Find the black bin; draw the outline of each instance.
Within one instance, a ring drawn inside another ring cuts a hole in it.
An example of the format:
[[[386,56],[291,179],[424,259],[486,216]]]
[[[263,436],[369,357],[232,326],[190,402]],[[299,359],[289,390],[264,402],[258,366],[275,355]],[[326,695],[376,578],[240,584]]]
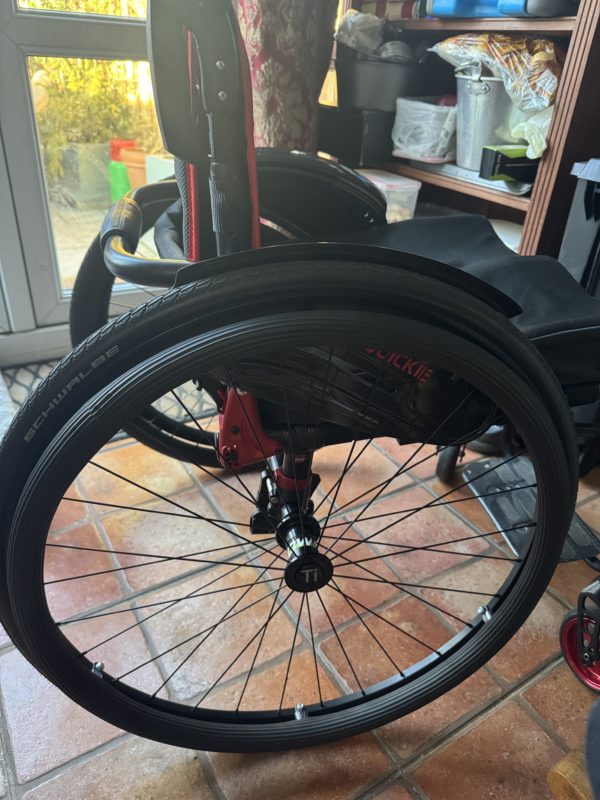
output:
[[[392,159],[392,140],[391,135],[395,116],[395,112],[369,111],[346,111],[335,107],[319,106],[318,150],[334,156],[346,165],[354,167],[382,163]]]
[[[415,96],[419,94],[419,66],[416,62],[405,64],[372,57],[359,57],[356,51],[338,42],[336,57],[336,68],[339,108],[346,110],[370,110],[395,112],[397,97]]]

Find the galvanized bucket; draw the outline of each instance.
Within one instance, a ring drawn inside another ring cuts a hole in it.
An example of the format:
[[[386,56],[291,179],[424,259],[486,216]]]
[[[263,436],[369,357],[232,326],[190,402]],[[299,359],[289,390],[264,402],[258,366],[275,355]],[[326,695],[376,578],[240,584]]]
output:
[[[511,126],[516,109],[506,92],[501,78],[491,77],[475,77],[458,74],[457,109],[457,153],[456,162],[458,166],[479,172],[483,146],[509,143],[515,141],[510,135]]]

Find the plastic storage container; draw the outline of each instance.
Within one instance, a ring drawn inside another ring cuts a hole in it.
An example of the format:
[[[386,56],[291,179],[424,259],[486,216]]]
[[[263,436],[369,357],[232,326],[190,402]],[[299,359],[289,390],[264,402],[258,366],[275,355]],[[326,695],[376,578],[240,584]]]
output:
[[[336,68],[338,91],[338,104],[340,109],[347,110],[355,109],[362,110],[395,111],[396,98],[419,94],[419,72],[417,63],[398,63],[373,57],[366,59],[358,59],[354,50],[338,43],[337,49]]]
[[[403,221],[412,218],[414,215],[421,183],[418,181],[380,170],[359,170],[357,171],[374,184],[382,193],[385,197],[387,202],[387,222],[391,223]]]
[[[416,99],[398,98],[396,102],[396,115],[392,135],[394,156],[424,161],[432,163],[441,163],[454,160],[456,152],[456,121],[457,113],[455,105],[441,104],[438,98],[420,98]]]
[[[477,17],[526,16],[536,16],[545,17],[571,15],[576,13],[578,0],[433,0],[431,14],[438,16]]]

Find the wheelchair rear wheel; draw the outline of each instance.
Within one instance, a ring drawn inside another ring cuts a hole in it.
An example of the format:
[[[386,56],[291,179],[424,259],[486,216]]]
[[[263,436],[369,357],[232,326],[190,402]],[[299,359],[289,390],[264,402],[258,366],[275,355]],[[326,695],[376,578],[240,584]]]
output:
[[[45,382],[18,416],[0,453],[0,462],[12,463],[2,534],[8,593],[3,611],[16,644],[37,668],[78,703],[112,723],[140,735],[183,746],[226,751],[266,751],[318,744],[365,731],[411,712],[455,687],[507,642],[537,604],[558,559],[574,502],[572,470],[558,418],[569,419],[553,380],[546,382],[548,406],[519,370],[461,333],[451,310],[466,306],[465,326],[472,333],[479,315],[505,331],[500,350],[525,365],[536,354],[509,325],[476,301],[431,280],[366,265],[306,264],[302,276],[292,267],[256,269],[176,290],[123,318],[78,350]],[[144,469],[142,444],[108,444],[119,427],[129,429],[142,411],[191,380],[217,398],[257,398],[259,410],[247,434],[262,453],[261,473],[243,474],[234,460],[211,474],[156,453]],[[421,474],[437,446],[459,445],[501,420],[513,425],[536,471],[536,515],[522,529],[530,545],[515,559],[496,528],[463,511],[472,500],[465,483],[438,491]],[[64,512],[85,500],[86,523],[64,527]],[[413,317],[414,295],[421,293],[421,322]],[[435,318],[435,308],[446,309],[445,322]],[[397,291],[406,308],[388,299]]]

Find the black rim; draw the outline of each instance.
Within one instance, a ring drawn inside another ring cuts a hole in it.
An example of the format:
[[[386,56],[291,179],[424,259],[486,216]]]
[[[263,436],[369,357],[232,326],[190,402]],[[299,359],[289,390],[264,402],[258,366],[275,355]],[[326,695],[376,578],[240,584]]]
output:
[[[389,694],[394,690],[405,687],[439,667],[491,623],[525,568],[541,556],[539,540],[544,538],[544,531],[536,530],[536,536],[532,536],[531,558],[526,557],[522,562],[509,555],[500,542],[493,541],[499,532],[491,527],[486,532],[474,526],[463,517],[461,521],[468,536],[447,539],[427,545],[412,546],[412,552],[429,551],[439,557],[447,546],[454,547],[471,539],[492,543],[484,551],[468,553],[468,561],[481,561],[493,559],[513,571],[504,575],[495,592],[439,586],[439,582],[404,578],[393,567],[383,580],[377,570],[379,566],[393,559],[389,556],[389,547],[401,548],[400,555],[410,547],[380,536],[389,537],[397,525],[389,522],[390,510],[379,511],[380,499],[389,499],[392,482],[428,463],[434,464],[435,453],[427,451],[440,428],[440,422],[429,428],[430,438],[421,443],[421,449],[414,447],[411,456],[393,469],[393,462],[389,462],[391,477],[370,486],[363,492],[344,498],[344,480],[374,445],[376,451],[385,460],[385,454],[371,440],[379,437],[370,436],[352,440],[340,473],[333,479],[327,494],[315,497],[315,518],[319,518],[321,551],[325,556],[333,550],[335,569],[329,586],[341,599],[339,606],[351,614],[350,618],[363,637],[367,637],[376,649],[381,660],[387,659],[389,675],[363,686],[356,665],[349,656],[349,648],[343,638],[351,626],[346,617],[338,628],[317,591],[318,602],[311,603],[310,594],[301,595],[299,611],[285,618],[292,635],[287,662],[280,652],[276,658],[268,662],[274,669],[281,668],[282,675],[281,701],[273,712],[245,711],[240,707],[249,680],[253,674],[256,658],[252,662],[234,711],[224,712],[214,707],[207,710],[197,708],[209,694],[216,694],[232,683],[224,681],[222,687],[218,687],[222,677],[228,674],[227,665],[206,693],[197,692],[187,706],[157,696],[181,671],[197,651],[195,650],[182,657],[171,672],[162,672],[163,683],[152,695],[141,694],[135,685],[125,684],[126,679],[141,669],[141,666],[112,676],[108,668],[100,667],[94,655],[93,661],[88,660],[92,652],[97,653],[98,647],[86,647],[83,659],[63,637],[55,635],[57,632],[44,600],[40,555],[44,549],[43,541],[37,541],[38,583],[33,604],[39,624],[34,636],[39,636],[41,624],[44,633],[55,647],[59,641],[67,658],[74,656],[79,668],[86,670],[91,687],[94,682],[100,682],[106,687],[109,685],[132,698],[162,711],[220,722],[272,722],[318,716],[330,711],[347,709]],[[192,370],[184,376],[186,380],[195,376],[198,369],[206,370],[206,359],[200,368],[197,355],[203,346],[207,349],[221,349],[222,355],[217,360],[225,358],[229,364],[232,357],[228,352],[227,336],[222,332],[201,338],[191,346],[190,343],[172,349],[171,354],[157,357],[115,384],[106,396],[93,402],[96,416],[95,428],[90,432],[83,415],[71,422],[57,439],[42,461],[24,493],[19,516],[24,527],[28,516],[31,516],[31,499],[44,480],[51,485],[61,481],[56,476],[64,472],[56,467],[62,459],[68,462],[71,457],[64,454],[77,443],[77,447],[94,453],[115,427],[114,411],[117,398],[120,409],[126,409],[124,421],[148,404],[150,394],[159,390],[163,395],[165,386],[171,381],[171,385],[178,385],[183,382],[179,373],[177,383],[173,383],[174,363],[195,358],[196,364],[187,368]],[[217,555],[220,565],[212,565],[217,569],[226,563],[234,569],[246,569],[246,564],[256,561],[254,587],[242,586],[247,597],[256,588],[256,582],[268,579],[268,594],[262,600],[267,600],[266,623],[245,646],[238,658],[246,652],[254,642],[259,642],[256,650],[258,656],[267,629],[276,615],[289,613],[283,603],[278,605],[284,579],[279,577],[284,570],[285,560],[274,537],[267,547],[256,542],[252,548],[244,540],[246,537],[228,530],[231,519],[224,520],[203,516],[203,522],[226,530],[228,536],[237,540],[224,551],[247,555],[249,560],[243,563]],[[437,644],[424,642],[387,617],[388,608],[394,604],[392,601],[370,608],[349,587],[354,581],[363,585],[381,583],[401,593],[403,598],[398,602],[414,600],[428,610],[432,610],[437,620],[443,617],[446,621],[447,642]],[[284,706],[286,691],[299,630],[306,648],[297,650],[301,655],[313,656],[314,675],[319,702]],[[418,513],[442,507],[453,519],[461,519],[456,507],[469,498],[460,498],[460,491],[465,489],[465,480],[436,497],[430,496],[419,507],[400,506],[396,513],[401,520],[413,519]],[[376,627],[382,626],[390,637],[395,630],[397,635],[418,643],[430,652],[408,667],[396,664]],[[342,697],[323,698],[322,685],[326,680],[331,683],[331,671],[323,657],[323,641],[338,645],[339,659],[346,660],[346,670],[338,669],[337,675],[343,674],[347,689]],[[473,595],[483,607],[471,616],[471,620],[462,618],[448,609],[440,607],[435,601],[435,592],[448,592],[457,596]],[[164,552],[118,551],[114,548],[110,552],[111,558],[129,557],[138,559],[137,566],[120,567],[122,572],[143,571],[143,559],[151,559],[147,566],[151,569],[158,559],[178,562],[201,558],[198,555],[170,556]],[[265,341],[268,336],[264,320],[260,322],[259,331],[249,323],[249,330],[245,333],[244,345],[239,344],[240,331],[238,326],[233,338],[238,338],[234,347],[240,357],[240,347],[251,347],[253,354],[266,348]],[[233,493],[242,498],[245,495],[255,496],[243,475],[215,475],[214,480],[220,485],[227,484]],[[93,609],[93,617],[87,612],[78,622],[61,625],[64,634],[91,620],[119,615],[118,604]],[[463,374],[473,373],[474,367],[461,364],[457,352],[445,352],[447,364],[451,366],[456,376],[459,368]],[[299,328],[294,331],[291,322],[272,323],[274,330],[279,324],[281,337],[297,342],[302,336]],[[321,621],[324,616],[330,624],[326,639],[314,629],[315,611],[322,606]],[[342,569],[350,569],[347,564],[349,556],[345,553],[368,550],[369,555],[353,560],[353,566],[358,567],[360,575],[351,577],[349,572],[342,572]],[[320,335],[338,344],[342,335],[323,320],[319,323]],[[25,640],[33,637],[33,626],[26,620],[27,612],[23,608],[14,608],[17,616],[20,618]],[[48,510],[45,514],[38,501],[39,495],[35,502],[38,518],[52,518],[54,511],[49,493],[44,499]],[[136,613],[152,608],[151,603],[139,603],[139,598],[148,597],[151,593],[148,589],[133,594]],[[183,506],[175,510],[172,500],[154,491],[154,500],[165,502],[179,516],[189,516],[189,510]],[[331,388],[325,380],[317,386],[316,396],[320,397],[321,406]],[[347,334],[343,338],[346,342],[354,335],[356,338],[357,322],[354,316],[350,327],[346,322]],[[16,583],[24,558],[17,556],[13,581]],[[416,340],[416,352],[421,348],[421,358],[424,350],[437,351],[430,343],[426,346]],[[66,585],[74,576],[61,577],[50,585]],[[150,612],[153,616],[162,613],[168,605],[167,601],[158,601],[160,610]],[[469,396],[453,407],[451,415],[470,401]],[[313,427],[317,432],[325,424],[319,414]],[[470,375],[471,386],[487,382],[490,376],[476,380]],[[212,629],[210,624],[195,635],[199,638]],[[549,564],[555,554],[551,547],[546,547]],[[263,562],[267,552],[274,554],[271,564]],[[551,480],[544,477],[545,471],[538,468],[538,481],[541,474],[542,482]],[[284,410],[289,427],[289,410],[287,397]],[[548,503],[551,493],[548,496],[542,485],[539,490]],[[441,359],[445,349],[444,344],[436,348]],[[159,660],[159,654],[153,655],[146,666]],[[122,513],[133,509],[114,504]],[[62,549],[83,551],[81,548],[68,545]],[[125,605],[131,615],[132,603],[130,597]],[[453,574],[444,568],[435,576]],[[395,497],[408,496],[408,492],[399,491]],[[16,532],[12,542],[18,542],[21,534]],[[445,552],[453,556],[462,554],[455,550]],[[385,515],[384,525],[374,521]],[[378,526],[361,530],[365,523]],[[339,550],[339,543],[345,540],[345,549]],[[369,400],[364,408],[363,417],[366,417]],[[164,510],[157,512],[168,517],[169,512]],[[331,356],[330,346],[329,367],[335,360]],[[94,498],[96,508],[103,502]],[[499,395],[502,395],[501,387],[496,386]],[[233,519],[239,530],[239,519]],[[142,625],[137,619],[134,628]],[[464,627],[457,632],[457,623]],[[532,521],[532,525],[527,527],[534,529],[536,522]],[[100,576],[90,574],[90,580]],[[520,409],[514,408],[518,418]],[[258,604],[247,605],[246,610]],[[488,425],[489,419],[480,420]],[[351,511],[355,515],[348,521]],[[114,640],[114,636],[101,644]],[[144,624],[151,616],[144,617]],[[411,324],[413,330],[420,327]],[[231,618],[237,614],[228,612]],[[377,377],[372,386],[377,386]],[[318,456],[315,469],[318,471]],[[50,475],[50,464],[52,464],[52,475]],[[554,545],[554,551],[561,545]],[[55,550],[62,546],[55,544]],[[205,590],[210,584],[203,584]],[[24,646],[31,647],[31,641]],[[276,567],[279,562],[284,566]],[[535,461],[535,449],[532,455]],[[202,555],[209,555],[205,550]],[[528,435],[522,437],[527,441]]]

